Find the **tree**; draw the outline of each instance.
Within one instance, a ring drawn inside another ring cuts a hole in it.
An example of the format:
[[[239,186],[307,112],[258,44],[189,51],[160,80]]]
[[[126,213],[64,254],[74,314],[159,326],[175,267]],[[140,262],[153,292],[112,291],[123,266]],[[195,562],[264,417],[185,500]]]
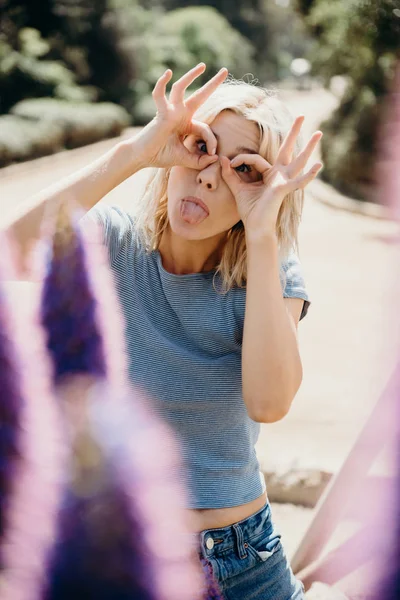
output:
[[[2,10],[0,20],[0,112],[6,112],[19,100],[31,97],[52,96],[69,100],[105,100],[129,104],[129,83],[135,76],[135,64],[133,55],[125,53],[120,44],[120,35],[114,13],[110,8],[110,0],[100,0],[94,3],[89,0],[0,0]]]
[[[238,31],[249,40],[251,44],[255,47],[256,53],[257,76],[263,81],[267,78],[276,77],[276,63],[275,58],[271,52],[271,48],[270,44],[273,36],[273,31],[269,28],[268,23],[264,0],[215,0],[189,0],[185,2],[181,0],[163,0],[162,5],[168,10],[176,9],[193,5],[200,6],[210,6],[216,9],[220,14],[224,16],[234,29]]]
[[[304,14],[306,23],[315,38],[315,43],[310,55],[314,71],[327,85],[333,75],[343,75],[349,84],[339,106],[330,119],[323,124],[324,136],[322,143],[322,152],[325,165],[324,177],[345,192],[360,198],[373,198],[370,191],[374,186],[374,166],[377,149],[377,139],[383,102],[394,75],[395,65],[400,49],[400,14],[397,0],[350,0],[334,3],[329,0],[297,0],[299,10]]]

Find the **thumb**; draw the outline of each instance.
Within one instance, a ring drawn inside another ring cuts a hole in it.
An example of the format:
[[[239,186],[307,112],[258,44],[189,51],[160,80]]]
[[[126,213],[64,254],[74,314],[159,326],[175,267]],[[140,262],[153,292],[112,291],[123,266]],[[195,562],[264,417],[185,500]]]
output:
[[[230,160],[225,156],[220,156],[221,169],[221,173],[224,180],[230,189],[235,198],[239,192],[241,188],[241,182],[240,178],[237,174],[232,168],[230,164]]]

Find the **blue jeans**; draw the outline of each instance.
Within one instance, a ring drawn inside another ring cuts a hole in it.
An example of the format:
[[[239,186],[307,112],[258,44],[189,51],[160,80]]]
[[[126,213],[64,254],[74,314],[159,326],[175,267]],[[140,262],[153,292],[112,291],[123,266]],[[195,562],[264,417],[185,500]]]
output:
[[[269,502],[257,512],[249,517],[232,525],[222,528],[205,530],[197,534],[198,542],[198,552],[200,559],[206,559],[211,564],[215,578],[226,600],[304,600],[304,585],[295,578],[285,554],[281,541],[281,536],[276,529],[272,521]]]

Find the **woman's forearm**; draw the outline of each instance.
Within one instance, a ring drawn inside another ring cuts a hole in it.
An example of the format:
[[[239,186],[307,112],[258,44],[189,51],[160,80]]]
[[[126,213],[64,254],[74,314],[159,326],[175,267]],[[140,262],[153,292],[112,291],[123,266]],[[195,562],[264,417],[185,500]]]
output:
[[[302,377],[302,369],[297,340],[297,336],[284,302],[279,276],[278,249],[275,237],[270,237],[264,240],[253,242],[247,239],[247,282],[246,303],[242,350],[242,374],[243,396],[250,417],[259,422],[271,422],[281,419],[288,411],[292,401],[300,385]]]
[[[84,211],[88,211],[108,193],[130,176],[145,166],[141,164],[140,141],[128,140],[117,144],[109,151],[90,164],[67,177],[43,190],[17,207],[3,226],[3,230],[10,234],[18,249],[21,260],[23,260],[33,241],[39,237],[43,218],[47,214],[61,201],[72,201],[80,206]]]

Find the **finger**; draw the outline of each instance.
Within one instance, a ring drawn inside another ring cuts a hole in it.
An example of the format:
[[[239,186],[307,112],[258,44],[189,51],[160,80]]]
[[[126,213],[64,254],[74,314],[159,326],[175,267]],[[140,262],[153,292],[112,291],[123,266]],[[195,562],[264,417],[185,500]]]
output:
[[[288,165],[292,158],[293,150],[301,128],[304,121],[304,115],[300,115],[300,116],[296,118],[290,130],[286,136],[279,150],[277,161],[278,162],[284,165]]]
[[[202,170],[206,168],[212,164],[218,162],[219,158],[216,154],[211,156],[207,154],[198,155],[191,153],[186,148],[180,165],[189,168],[197,170]]]
[[[289,170],[289,176],[292,178],[296,177],[305,167],[309,159],[323,135],[321,131],[316,131],[313,135],[307,145],[304,149],[297,157],[293,162]]]
[[[221,166],[221,173],[224,180],[235,197],[238,194],[243,185],[243,183],[239,176],[234,170],[231,166],[230,161],[226,156],[220,156],[219,158]]]
[[[190,133],[197,135],[206,143],[208,155],[212,155],[216,154],[217,144],[217,140],[215,136],[210,127],[206,124],[196,120],[192,120],[192,125]]]
[[[315,178],[322,167],[322,163],[316,163],[306,174],[302,175],[297,178],[289,180],[288,184],[290,188],[288,192],[297,190],[298,189],[303,189]]]
[[[168,104],[166,97],[166,87],[172,76],[172,71],[168,68],[161,77],[157,81],[152,93],[152,96],[155,102],[156,106],[158,110],[162,110],[167,108]]]
[[[227,68],[222,68],[219,72],[198,90],[195,91],[185,102],[187,108],[193,113],[199,108],[226,78],[229,72]]]
[[[254,167],[260,174],[265,175],[273,166],[264,158],[258,154],[240,154],[230,161],[231,168],[235,168],[245,163],[246,164]]]
[[[187,87],[198,77],[205,71],[206,67],[205,63],[200,63],[190,70],[172,85],[171,92],[169,98],[170,102],[175,103],[183,103],[184,99],[184,94]]]

